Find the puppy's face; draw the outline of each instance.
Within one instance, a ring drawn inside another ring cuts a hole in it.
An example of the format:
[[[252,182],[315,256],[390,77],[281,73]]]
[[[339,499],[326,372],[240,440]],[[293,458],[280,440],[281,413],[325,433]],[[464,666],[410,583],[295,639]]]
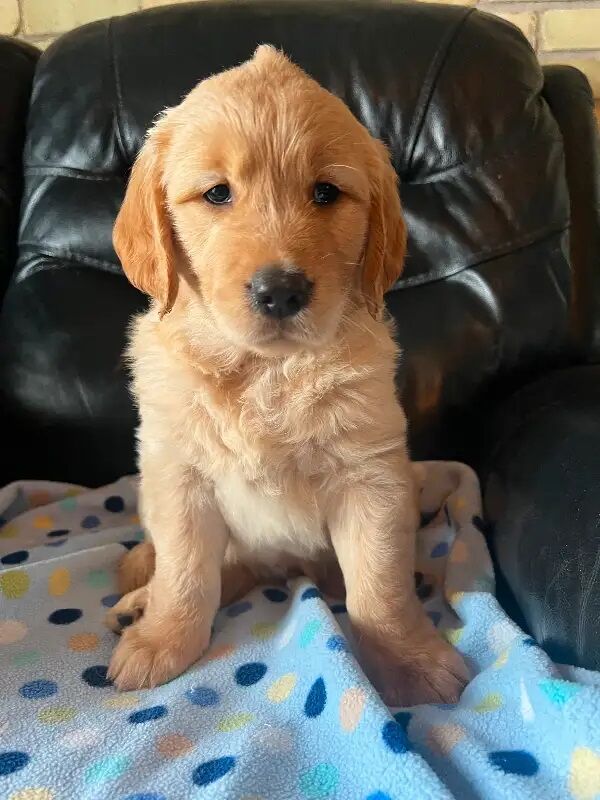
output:
[[[130,281],[157,299],[165,314],[175,303],[181,278],[191,290],[187,294],[212,321],[231,344],[269,356],[303,348],[316,348],[334,336],[350,296],[362,296],[373,314],[379,312],[385,292],[401,272],[405,238],[394,174],[383,145],[373,139],[342,103],[270,47],[260,47],[252,61],[200,83],[178,107],[169,111],[150,133],[133,170],[126,197],[115,227],[114,243]]]

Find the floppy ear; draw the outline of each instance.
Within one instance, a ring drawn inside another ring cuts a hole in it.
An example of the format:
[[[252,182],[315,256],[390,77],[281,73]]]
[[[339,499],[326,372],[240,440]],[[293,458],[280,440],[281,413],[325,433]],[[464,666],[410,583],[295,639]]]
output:
[[[167,143],[166,132],[159,123],[150,133],[133,166],[123,203],[116,220],[113,231],[113,245],[129,281],[143,292],[153,297],[159,304],[161,318],[172,309],[177,293],[178,277],[175,266],[175,249],[172,226],[167,208],[163,182],[163,153]]]
[[[379,318],[383,309],[384,295],[393,285],[402,272],[406,247],[406,229],[402,214],[398,190],[398,180],[396,172],[392,165],[386,147],[380,142],[376,142],[377,156],[371,179],[371,201],[362,277],[362,290],[368,310],[374,318]]]

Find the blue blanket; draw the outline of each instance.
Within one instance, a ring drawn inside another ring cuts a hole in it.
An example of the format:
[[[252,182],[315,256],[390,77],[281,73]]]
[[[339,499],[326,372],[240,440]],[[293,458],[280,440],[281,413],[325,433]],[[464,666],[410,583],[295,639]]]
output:
[[[465,656],[474,674],[458,705],[387,710],[364,676],[353,654],[344,603],[321,595],[307,580],[294,581],[288,588],[262,587],[223,611],[216,620],[213,642],[205,658],[177,680],[158,689],[118,694],[106,677],[106,666],[116,637],[102,625],[105,610],[115,603],[115,568],[123,549],[133,547],[143,536],[136,513],[136,480],[127,478],[100,490],[36,482],[13,484],[0,491],[0,799],[18,800],[164,800],[224,798],[235,800],[382,800],[560,798],[591,800],[600,797],[600,675],[554,665],[540,648],[508,619],[495,600],[491,564],[482,533],[479,491],[473,472],[457,464],[428,463],[417,466],[422,484],[422,527],[419,533],[417,590],[434,622]]]

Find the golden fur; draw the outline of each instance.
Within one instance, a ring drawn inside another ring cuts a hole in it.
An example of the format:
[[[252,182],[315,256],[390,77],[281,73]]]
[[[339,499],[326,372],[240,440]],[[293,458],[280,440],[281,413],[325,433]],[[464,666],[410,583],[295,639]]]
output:
[[[401,272],[406,236],[394,173],[384,146],[372,138],[347,107],[272,48],[263,45],[251,61],[200,83],[177,108],[168,110],[150,132],[133,169],[125,200],[115,225],[114,243],[130,281],[155,299],[149,312],[135,320],[129,353],[141,422],[138,434],[142,517],[149,541],[130,552],[121,566],[122,589],[130,590],[108,616],[115,630],[126,613],[135,622],[124,630],[110,663],[110,674],[119,688],[134,689],[167,681],[184,671],[206,651],[216,610],[263,579],[276,580],[303,573],[339,589],[345,581],[348,611],[357,635],[363,664],[388,702],[455,701],[467,675],[459,655],[439,637],[415,596],[413,580],[417,507],[415,482],[406,447],[406,419],[394,393],[396,349],[388,325],[381,320],[383,297]],[[248,300],[248,284],[258,269],[271,264],[299,267],[314,285],[309,306],[293,317],[278,322],[259,314]],[[334,204],[320,207],[311,199],[317,181],[334,183],[342,192]],[[234,200],[225,207],[210,205],[202,195],[220,182],[231,186]]]

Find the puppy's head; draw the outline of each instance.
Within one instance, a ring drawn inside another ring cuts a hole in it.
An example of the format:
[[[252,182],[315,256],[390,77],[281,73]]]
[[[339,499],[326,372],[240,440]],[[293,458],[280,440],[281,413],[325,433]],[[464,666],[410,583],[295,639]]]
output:
[[[405,246],[405,232],[397,189],[397,179],[383,144],[372,138],[346,106],[273,48],[263,45],[249,62],[201,82],[178,107],[169,110],[152,129],[134,165],[126,196],[114,228],[114,245],[131,282],[156,300],[163,315],[171,310],[184,283],[181,303],[209,314],[213,323],[230,343],[268,356],[300,348],[316,348],[334,336],[350,297],[362,297],[373,316],[381,311],[384,296],[401,272]]]

